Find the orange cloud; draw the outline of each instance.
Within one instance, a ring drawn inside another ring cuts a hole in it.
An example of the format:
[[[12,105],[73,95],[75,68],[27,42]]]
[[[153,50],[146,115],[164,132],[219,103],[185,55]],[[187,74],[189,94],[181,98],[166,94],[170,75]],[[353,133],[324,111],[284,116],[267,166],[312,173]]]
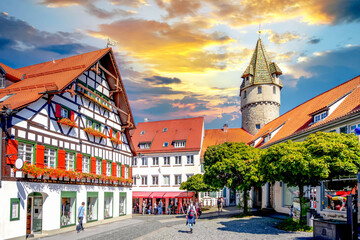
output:
[[[263,30],[262,32],[270,36],[268,36],[269,41],[277,44],[281,44],[286,43],[290,41],[292,41],[296,39],[300,39],[300,38],[299,34],[287,32],[283,33],[284,34],[277,33],[271,30],[267,29],[268,30]]]

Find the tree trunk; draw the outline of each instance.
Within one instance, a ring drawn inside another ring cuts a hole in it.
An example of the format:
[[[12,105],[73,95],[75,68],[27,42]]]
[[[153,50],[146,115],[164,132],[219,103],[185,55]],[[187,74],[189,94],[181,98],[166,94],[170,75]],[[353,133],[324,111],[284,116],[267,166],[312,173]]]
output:
[[[303,207],[304,195],[304,189],[303,191],[304,186],[300,185],[298,186],[299,188],[299,192],[300,208],[300,223],[303,223],[305,219],[303,219],[302,211]]]
[[[248,190],[246,189],[244,189],[243,194],[243,205],[244,203],[243,208],[244,206],[243,211],[246,216],[248,213]]]

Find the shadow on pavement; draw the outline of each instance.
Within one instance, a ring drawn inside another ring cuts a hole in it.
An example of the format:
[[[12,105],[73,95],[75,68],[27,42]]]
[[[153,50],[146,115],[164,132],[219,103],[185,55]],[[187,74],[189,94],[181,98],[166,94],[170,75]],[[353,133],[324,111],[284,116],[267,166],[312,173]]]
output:
[[[190,233],[190,231],[178,230],[179,233]]]

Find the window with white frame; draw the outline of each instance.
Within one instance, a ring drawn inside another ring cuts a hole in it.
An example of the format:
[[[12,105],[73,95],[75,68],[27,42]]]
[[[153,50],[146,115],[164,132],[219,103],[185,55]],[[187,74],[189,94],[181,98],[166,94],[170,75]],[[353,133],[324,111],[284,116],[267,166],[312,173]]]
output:
[[[349,127],[350,133],[355,133],[355,129],[359,127],[360,129],[360,124],[353,124],[355,125],[350,125]]]
[[[132,165],[135,166],[137,165],[137,158],[133,158]]]
[[[177,148],[182,148],[186,146],[186,141],[175,141],[174,143],[174,147]]]
[[[258,94],[261,94],[262,92],[262,87],[260,86],[258,86],[257,90],[258,88]]]
[[[147,166],[148,165],[148,161],[147,157],[143,157],[141,158],[142,160],[142,164],[143,166]]]
[[[175,185],[180,185],[181,183],[181,175],[174,175],[175,177]]]
[[[328,116],[328,112],[326,111],[321,113],[320,113],[316,115],[314,115],[313,120],[314,118],[314,123],[318,122],[324,119]]]
[[[195,174],[186,174],[187,180],[192,176]]]
[[[116,172],[116,176],[119,177],[121,177],[121,168],[122,168],[121,164],[117,164]]]
[[[170,185],[170,175],[164,175],[163,177],[163,181],[164,185]]]
[[[90,173],[89,172],[90,156],[83,155],[82,160],[82,172],[86,173]]]
[[[33,153],[34,145],[32,144],[28,144],[20,142],[18,144],[18,157],[22,158],[24,161],[31,164],[33,161]]]
[[[159,165],[159,157],[153,157],[153,165],[155,166]]]
[[[102,163],[101,159],[96,159],[96,174],[100,175],[101,173],[101,172],[102,166],[101,168]]]
[[[2,75],[0,75],[0,88],[5,88],[6,86],[6,81],[4,76]]]
[[[128,178],[129,176],[129,167],[125,166],[125,178]]]
[[[188,155],[187,158],[187,164],[194,164],[194,155]]]
[[[150,149],[151,147],[151,142],[141,142],[143,143],[139,143],[139,148],[142,149]]]
[[[141,185],[147,185],[147,176],[141,176]]]
[[[156,175],[154,176],[152,176],[152,185],[158,185],[158,176]]]
[[[137,184],[136,180],[137,182],[137,178],[135,177],[132,178],[133,182],[133,185],[136,186]]]
[[[111,173],[112,168],[111,164],[112,166],[111,162],[107,161],[106,164],[106,176],[111,176]]]
[[[65,157],[65,162],[66,170],[74,170],[74,162],[75,154],[70,152],[66,152]]]
[[[69,110],[62,107],[61,108],[61,118],[69,118]]]
[[[44,166],[50,167],[53,168],[57,167],[56,166],[56,149],[50,148],[45,148],[44,153]]]
[[[175,164],[180,165],[182,164],[181,160],[181,156],[175,156]]]
[[[210,192],[204,192],[204,196],[206,197],[210,197]]]
[[[170,157],[164,157],[164,165],[170,165]]]
[[[169,146],[169,142],[164,142],[163,145],[163,147],[168,147]]]

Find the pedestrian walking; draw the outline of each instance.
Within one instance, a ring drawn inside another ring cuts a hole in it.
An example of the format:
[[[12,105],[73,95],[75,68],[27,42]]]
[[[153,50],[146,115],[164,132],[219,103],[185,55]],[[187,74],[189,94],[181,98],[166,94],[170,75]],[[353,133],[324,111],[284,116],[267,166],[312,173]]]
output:
[[[221,201],[220,196],[217,201],[218,210],[218,214],[220,214],[221,205]]]
[[[156,215],[157,213],[158,208],[156,202],[154,203],[153,214]]]
[[[190,201],[190,204],[187,210],[186,220],[186,225],[189,224],[190,228],[190,233],[193,233],[193,225],[197,222],[195,221],[197,217],[195,206],[194,206],[192,201]]]
[[[224,198],[222,196],[221,201],[221,207],[220,205],[221,209],[221,213],[223,210]]]
[[[76,228],[78,234],[80,232],[80,230],[84,231],[83,222],[83,220],[85,216],[85,202],[82,202],[82,205],[79,207],[78,212],[78,221],[79,223],[77,227]]]
[[[163,203],[161,199],[159,205],[159,210],[158,212],[161,216],[163,213]]]
[[[142,215],[144,215],[146,211],[146,203],[147,202],[143,201],[142,206]]]

